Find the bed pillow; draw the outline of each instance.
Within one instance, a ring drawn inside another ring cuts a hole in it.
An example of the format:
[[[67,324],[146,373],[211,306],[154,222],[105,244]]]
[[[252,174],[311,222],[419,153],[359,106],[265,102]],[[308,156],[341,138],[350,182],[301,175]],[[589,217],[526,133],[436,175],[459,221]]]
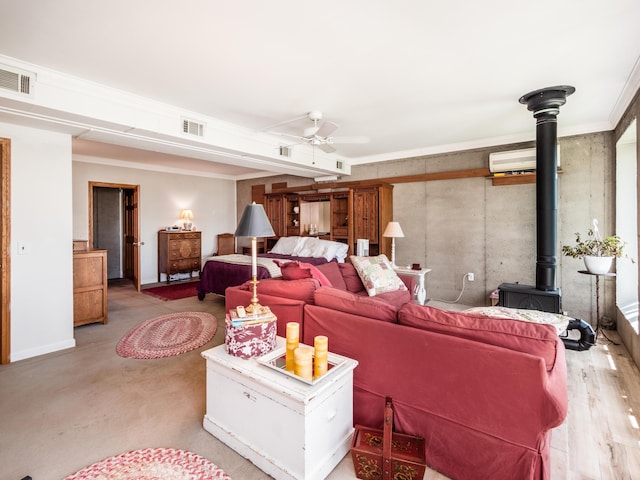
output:
[[[293,251],[292,255],[304,257],[316,257],[319,255],[315,255],[316,250],[318,249],[319,239],[315,237],[300,237],[300,240]]]
[[[349,246],[348,244],[339,242],[335,242],[337,245],[335,256],[336,260],[341,263],[345,261],[348,252]]]
[[[290,237],[282,237],[279,239],[271,250],[270,253],[286,255],[295,255],[294,252],[297,246],[301,239],[301,237],[297,236]]]
[[[338,246],[336,242],[329,241],[320,239],[314,252],[313,256],[318,257],[324,257],[328,262],[335,258],[337,252]]]
[[[328,240],[320,239],[316,237],[300,237],[300,240],[297,244],[292,254],[296,256],[304,257],[325,258],[328,262],[335,258],[340,262],[343,262],[346,257],[349,248],[348,244]],[[272,251],[272,253],[279,253]]]
[[[406,286],[398,276],[386,256],[382,254],[377,256],[372,256],[366,257],[362,256],[350,256],[351,262],[355,268],[369,296],[374,296],[381,293],[399,290],[407,290]]]

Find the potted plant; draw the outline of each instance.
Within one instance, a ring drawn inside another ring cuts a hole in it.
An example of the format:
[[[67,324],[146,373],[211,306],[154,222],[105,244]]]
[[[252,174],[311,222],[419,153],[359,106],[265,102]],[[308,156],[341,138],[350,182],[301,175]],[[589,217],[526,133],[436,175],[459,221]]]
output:
[[[588,230],[586,238],[583,238],[580,233],[576,233],[576,242],[574,246],[566,245],[562,245],[562,251],[564,255],[574,258],[582,258],[585,264],[587,271],[594,274],[605,274],[609,272],[614,258],[620,258],[623,254],[624,243],[618,235],[612,235],[602,238],[597,229],[597,221],[594,219],[594,228]]]

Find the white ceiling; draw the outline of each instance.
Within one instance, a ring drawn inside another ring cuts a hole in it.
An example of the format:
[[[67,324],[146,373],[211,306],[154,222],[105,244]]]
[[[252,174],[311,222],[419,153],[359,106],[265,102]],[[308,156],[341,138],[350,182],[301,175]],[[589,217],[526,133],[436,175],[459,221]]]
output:
[[[370,143],[337,146],[337,154],[352,164],[529,140],[535,138],[535,121],[518,99],[529,91],[556,85],[573,85],[576,90],[559,112],[559,135],[566,135],[611,129],[640,85],[640,2],[636,0],[535,0],[486,0],[482,2],[455,0],[333,0],[315,1],[293,0],[181,0],[111,0],[105,3],[80,0],[0,0],[0,54],[143,96],[254,130],[299,116],[311,110],[321,110],[327,119],[340,125],[335,135],[367,135]],[[223,175],[242,175],[253,171],[238,165],[216,165],[199,159],[192,168],[223,168]],[[301,120],[279,128],[283,132],[297,133],[312,123]],[[138,151],[122,158],[132,162],[153,160]],[[100,157],[91,142],[79,142],[76,148]],[[123,155],[113,150],[107,156]]]

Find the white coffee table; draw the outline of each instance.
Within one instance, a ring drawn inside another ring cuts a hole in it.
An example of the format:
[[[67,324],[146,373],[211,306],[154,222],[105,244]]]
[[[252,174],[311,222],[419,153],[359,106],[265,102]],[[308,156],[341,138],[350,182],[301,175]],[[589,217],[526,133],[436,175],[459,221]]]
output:
[[[326,375],[311,385],[260,363],[257,359],[242,359],[227,354],[225,344],[202,352],[207,364],[206,393],[206,412],[203,423],[205,429],[270,475],[278,479],[324,479],[349,451],[353,430],[353,371],[358,361],[330,353],[329,362],[335,364]],[[284,350],[285,340],[278,336],[276,351]]]
[[[428,268],[424,268],[417,270],[412,269],[404,267],[395,267],[396,272],[405,275],[409,275],[417,278],[418,281],[415,288],[414,293],[414,302],[423,305],[426,303],[427,298],[427,294],[425,284],[425,275],[432,270]]]

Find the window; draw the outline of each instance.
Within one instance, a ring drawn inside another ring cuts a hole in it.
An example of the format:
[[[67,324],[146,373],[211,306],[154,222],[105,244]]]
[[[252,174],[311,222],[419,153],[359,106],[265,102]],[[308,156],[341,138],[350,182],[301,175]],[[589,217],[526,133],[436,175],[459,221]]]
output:
[[[639,198],[637,188],[637,155],[636,120],[634,120],[616,144],[616,232],[625,242],[625,252],[630,258],[620,258],[616,263],[617,280],[616,285],[616,303],[619,309],[631,323],[638,333],[638,270],[640,266],[638,262],[638,229],[637,222]],[[635,259],[636,263],[631,262],[630,257]]]

